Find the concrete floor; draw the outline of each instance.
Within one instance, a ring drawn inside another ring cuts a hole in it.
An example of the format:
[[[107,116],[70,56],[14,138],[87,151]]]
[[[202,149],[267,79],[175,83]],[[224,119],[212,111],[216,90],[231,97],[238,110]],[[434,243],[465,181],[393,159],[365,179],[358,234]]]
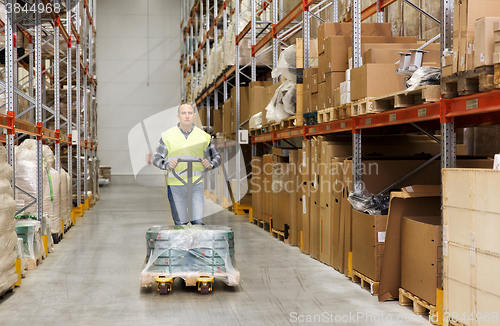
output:
[[[234,288],[216,282],[213,293],[201,296],[193,287],[186,287],[181,279],[175,281],[173,292],[166,296],[160,296],[156,290],[140,289],[139,277],[146,253],[145,232],[152,225],[172,223],[164,189],[117,183],[101,188],[101,200],[77,222],[64,239],[36,270],[29,271],[21,286],[0,300],[0,325],[51,325],[134,325],[311,325],[431,325],[426,317],[415,316],[410,308],[399,306],[397,302],[379,303],[376,298],[333,269],[301,253],[299,249],[280,242],[258,227],[249,223],[247,216],[236,216],[226,211],[206,218],[205,223],[231,226],[234,230],[237,267],[241,274],[241,285]],[[206,201],[207,209],[214,209],[213,203]]]

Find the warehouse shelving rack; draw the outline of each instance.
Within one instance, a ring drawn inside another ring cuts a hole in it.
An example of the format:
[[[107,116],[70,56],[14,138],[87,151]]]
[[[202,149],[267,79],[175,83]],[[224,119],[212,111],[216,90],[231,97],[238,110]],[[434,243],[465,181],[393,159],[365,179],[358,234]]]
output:
[[[83,0],[75,7],[75,1],[65,0],[33,0],[25,2],[29,8],[40,8],[35,11],[7,10],[5,23],[1,21],[1,30],[5,35],[5,67],[2,71],[5,75],[5,81],[0,79],[1,92],[6,94],[6,114],[0,114],[1,126],[6,129],[5,143],[7,148],[9,164],[13,166],[12,188],[15,197],[15,146],[20,140],[33,137],[37,140],[37,194],[32,203],[20,209],[18,213],[35,204],[37,205],[37,216],[42,217],[43,189],[42,144],[54,145],[55,167],[59,172],[62,166],[66,165],[67,171],[72,178],[72,189],[77,188],[77,206],[73,211],[72,216],[80,216],[89,204],[87,197],[87,168],[82,181],[80,153],[83,149],[85,163],[89,157],[95,161],[97,146],[95,93],[97,88],[97,83],[94,74],[94,50],[93,46],[96,30],[93,21],[95,10],[95,0]],[[77,161],[77,173],[73,173],[73,141],[76,141]],[[30,104],[24,111],[19,112],[18,102],[22,98]],[[66,113],[60,109],[66,87]],[[61,158],[61,146],[67,147],[67,160]],[[16,0],[6,0],[5,5],[15,9]],[[76,104],[76,122],[73,121],[72,104]],[[91,90],[90,104],[87,101],[87,89]],[[82,205],[81,194],[82,184],[84,189],[84,201]],[[83,127],[80,120],[83,109]],[[18,78],[20,71],[25,77]],[[83,40],[83,51],[79,50]],[[58,6],[61,10],[52,10]],[[74,127],[77,133],[72,135]],[[97,185],[97,178],[92,184]],[[94,196],[98,192],[94,189]]]
[[[261,1],[251,0],[251,19],[240,33],[236,37],[236,65],[225,72],[223,76],[201,94],[196,101],[197,105],[208,99],[213,94],[217,94],[220,86],[224,85],[224,100],[227,99],[227,81],[234,73],[236,92],[236,122],[239,122],[239,88],[241,75],[253,82],[257,79],[255,70],[258,51],[273,51],[273,67],[276,66],[279,53],[279,45],[302,28],[304,39],[304,70],[310,66],[309,44],[310,26],[310,19],[327,6],[333,5],[333,21],[338,21],[338,0],[320,1],[302,0],[287,14],[278,21],[277,1]],[[279,140],[284,139],[309,137],[315,135],[343,132],[351,133],[353,140],[353,178],[356,190],[361,185],[361,175],[359,170],[361,166],[362,132],[370,133],[372,129],[390,128],[410,124],[405,130],[419,132],[426,131],[415,124],[422,123],[442,132],[442,152],[441,159],[443,167],[454,167],[456,163],[455,113],[448,106],[457,107],[461,103],[468,103],[469,99],[461,98],[452,100],[446,100],[423,107],[418,106],[392,111],[391,113],[366,117],[356,117],[313,126],[307,126],[285,131],[279,131],[252,137],[252,153],[256,154],[256,144],[265,142],[277,146]],[[365,20],[373,15],[377,16],[377,22],[383,22],[383,12],[386,7],[395,2],[395,0],[379,0],[361,11],[361,0],[353,0],[352,4],[351,17],[346,20],[353,23],[353,67],[359,67],[361,62],[361,39],[360,35],[361,21]],[[439,21],[408,1],[403,1],[440,24],[442,33],[433,39],[441,38],[441,50],[452,48],[453,1],[441,0],[441,20]],[[239,66],[239,42],[249,33],[252,40],[251,78],[245,74]],[[272,28],[259,30],[256,17],[272,5]],[[490,122],[491,118],[483,115],[483,110],[491,111],[491,107],[485,108],[479,107],[466,112],[469,120],[473,118],[479,125],[482,123],[481,116]],[[235,1],[234,16],[239,21],[239,1]],[[257,31],[268,31],[260,40],[255,39]],[[302,22],[291,26],[302,13]],[[196,58],[198,54],[192,51],[191,58]],[[195,9],[199,4],[199,0],[191,7]],[[498,96],[497,92],[491,92],[491,96]],[[236,178],[240,180],[240,174],[238,170]],[[439,121],[438,126],[430,123]],[[272,39],[272,46],[266,46]],[[239,138],[237,134],[236,141],[239,146]],[[183,21],[187,21],[187,16],[183,16]],[[466,125],[462,120],[460,126]],[[479,94],[479,98],[487,95]],[[194,59],[190,61],[191,68]],[[256,9],[256,4],[261,6]],[[217,24],[216,18],[213,25]],[[189,23],[193,21],[191,16]]]

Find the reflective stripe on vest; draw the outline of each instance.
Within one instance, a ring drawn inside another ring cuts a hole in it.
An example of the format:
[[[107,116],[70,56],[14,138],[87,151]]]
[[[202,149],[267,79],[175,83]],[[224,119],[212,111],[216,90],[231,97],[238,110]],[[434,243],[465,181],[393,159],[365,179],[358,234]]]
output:
[[[196,127],[195,126],[187,139],[177,125],[162,134],[162,139],[168,150],[167,160],[169,161],[176,158],[189,159],[198,159],[203,158],[205,149],[209,146],[211,138],[207,133]],[[197,176],[197,178],[193,178],[192,182],[196,182],[201,175],[204,169],[201,162],[192,163],[193,171],[193,176]],[[187,171],[180,176],[180,173],[187,169],[187,162],[179,162],[174,171],[187,183]],[[167,185],[183,185],[183,183],[170,173],[167,173]]]

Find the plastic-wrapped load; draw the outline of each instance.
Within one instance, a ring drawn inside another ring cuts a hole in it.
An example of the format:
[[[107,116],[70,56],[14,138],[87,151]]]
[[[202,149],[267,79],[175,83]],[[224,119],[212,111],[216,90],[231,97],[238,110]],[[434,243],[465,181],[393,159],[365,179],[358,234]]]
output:
[[[22,277],[25,277],[27,273],[28,269],[28,262],[26,258],[26,256],[23,249],[24,247],[22,238],[17,238],[17,243],[15,247],[17,258],[21,260],[21,273]]]
[[[61,197],[60,198],[60,219],[65,222],[65,225],[71,225],[71,214],[70,187],[68,181],[69,175],[64,169],[61,169],[60,174],[60,183],[61,187],[60,192]]]
[[[0,295],[10,288],[17,282],[18,278],[15,265],[17,257],[15,249],[17,242],[17,236],[15,230],[16,222],[15,218],[16,204],[12,196],[12,188],[10,184],[10,179],[12,175],[12,168],[7,162],[7,155],[5,147],[0,146]]]
[[[262,127],[262,112],[259,112],[251,117],[249,123],[249,128],[252,129],[257,129]]]
[[[25,255],[28,261],[29,269],[35,269],[38,263],[40,263],[45,254],[41,238],[41,224],[39,221],[31,219],[17,219],[15,229],[17,234],[16,241],[18,237],[23,239],[23,247]]]
[[[235,47],[235,25],[232,21],[228,26],[227,28],[225,41],[224,48],[224,67],[236,65],[235,64],[235,56],[236,52]]]
[[[296,63],[296,45],[292,45],[287,48],[283,50],[279,57],[278,64],[272,71],[272,77],[275,78],[282,76],[289,81],[296,83],[297,74]]]
[[[389,206],[389,202],[390,196],[382,195],[372,195],[369,191],[365,190],[362,192],[351,192],[348,197],[348,201],[350,202],[354,209],[371,215],[388,215]]]
[[[224,62],[223,57],[224,59],[224,40],[222,40],[218,43],[217,47],[217,51],[216,56],[217,54],[216,62],[217,70],[216,72],[217,76],[221,75],[222,73],[225,69]]]
[[[36,140],[26,139],[16,150],[16,185],[20,188],[32,196],[30,196],[16,188],[16,199],[22,203],[24,200],[24,205],[28,205],[34,201],[33,197],[36,198],[37,186],[36,142]],[[62,233],[59,214],[60,200],[60,181],[59,174],[54,168],[50,167],[53,163],[54,156],[50,148],[44,146],[43,151],[44,168],[43,169],[43,212],[48,214],[54,223],[52,223],[53,227],[52,233]],[[34,204],[23,211],[29,213],[36,213],[36,204]]]
[[[415,71],[410,79],[406,83],[408,87],[405,91],[407,92],[411,91],[420,86],[425,85],[439,85],[441,77],[441,69],[436,67],[428,66],[424,66],[419,68]]]
[[[270,102],[266,108],[266,117],[267,121],[279,123],[283,120],[290,116],[295,115],[296,109],[296,84],[293,82],[287,80],[277,89]]]
[[[154,226],[149,229],[146,234],[147,248],[146,263],[141,274],[141,286],[146,287],[151,287],[157,276],[174,277],[183,278],[188,286],[196,285],[196,279],[201,276],[210,276],[223,281],[230,286],[235,286],[239,284],[240,274],[235,268],[234,249],[234,235],[232,229],[222,226],[192,225],[194,226]]]

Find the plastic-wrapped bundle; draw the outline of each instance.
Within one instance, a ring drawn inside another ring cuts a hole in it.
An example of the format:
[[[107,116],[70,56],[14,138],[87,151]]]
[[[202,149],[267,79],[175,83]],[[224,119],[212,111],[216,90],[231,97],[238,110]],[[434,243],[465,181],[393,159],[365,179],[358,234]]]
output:
[[[236,52],[235,47],[235,25],[232,21],[228,26],[227,29],[224,47],[224,67],[236,65],[235,64],[235,56]]]
[[[436,67],[428,66],[424,66],[419,68],[414,72],[412,76],[407,82],[408,89],[406,89],[406,93],[407,92],[411,91],[420,86],[425,85],[439,85],[441,77],[441,69]]]
[[[22,277],[25,277],[26,273],[27,275],[28,267],[28,262],[25,255],[23,248],[24,247],[22,238],[18,238],[17,241],[17,243],[15,247],[17,258],[21,260],[21,273]]]
[[[296,84],[293,82],[287,80],[277,89],[271,101],[266,108],[266,117],[267,121],[279,123],[283,120],[290,116],[295,115],[296,109]]]
[[[216,75],[218,76],[222,74],[226,67],[224,65],[224,39],[223,39],[218,43],[217,48],[217,53],[216,64],[217,68]]]
[[[296,83],[297,72],[296,65],[296,45],[292,45],[287,48],[280,54],[277,67],[272,70],[272,78],[279,78],[277,77],[282,76],[289,81]]]
[[[18,278],[16,271],[15,264],[17,257],[15,249],[17,242],[17,236],[15,230],[16,222],[15,218],[16,204],[12,196],[12,188],[10,184],[10,179],[12,175],[12,168],[7,162],[6,148],[0,145],[0,294],[11,288],[17,282]]]
[[[262,127],[262,112],[259,112],[251,117],[249,123],[249,128],[252,129],[257,129]]]
[[[141,286],[150,287],[155,281],[156,276],[177,277],[183,278],[188,286],[196,285],[196,278],[203,276],[212,276],[223,281],[228,285],[235,286],[239,284],[240,274],[235,268],[234,251],[234,235],[232,229],[222,226],[205,226],[196,225],[192,226],[154,226],[149,229],[146,234],[147,247],[146,264],[141,273]]]
[[[351,192],[348,197],[348,201],[350,202],[354,209],[372,215],[388,215],[389,205],[389,201],[390,197],[385,195],[374,195],[365,189],[364,192]]]
[[[60,206],[60,219],[65,222],[65,225],[69,225],[71,222],[71,198],[69,182],[69,174],[63,169],[61,169],[60,174],[60,183],[61,187],[60,192],[61,197],[60,198],[61,205]]]
[[[22,238],[23,240],[23,247],[25,255],[27,258],[29,266],[29,269],[36,269],[37,261],[40,262],[44,256],[44,250],[43,245],[41,239],[41,224],[39,221],[30,219],[17,219],[15,229],[17,234],[16,241],[17,243],[17,237]]]
[[[16,150],[16,185],[32,196],[28,195],[16,188],[16,200],[23,201],[25,206],[33,202],[33,197],[36,198],[37,186],[36,142],[36,141],[27,138]],[[43,212],[48,214],[52,220],[53,229],[51,233],[61,233],[61,226],[59,213],[60,207],[60,182],[59,173],[53,168],[49,166],[53,164],[53,154],[49,147],[44,147],[43,154],[44,161],[43,176]],[[36,213],[36,204],[33,204],[23,212]]]

